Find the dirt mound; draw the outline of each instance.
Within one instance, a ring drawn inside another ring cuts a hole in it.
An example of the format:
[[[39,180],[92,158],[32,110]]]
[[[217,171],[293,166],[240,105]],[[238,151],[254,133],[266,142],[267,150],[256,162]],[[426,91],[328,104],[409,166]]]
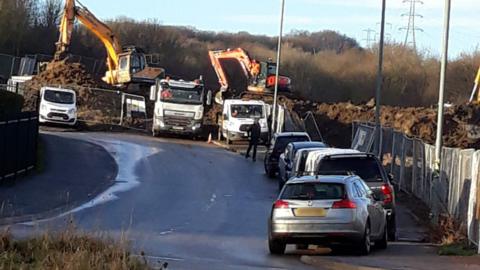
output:
[[[39,92],[42,87],[47,86],[53,86],[53,87],[62,85],[77,86],[86,88],[89,87],[104,87],[106,85],[93,79],[90,74],[87,73],[83,65],[76,63],[68,63],[64,61],[60,61],[58,62],[50,63],[48,69],[35,76],[29,81],[25,83],[25,91],[24,96],[25,100],[24,107],[25,111],[37,109]],[[80,99],[89,99],[84,95],[87,91],[81,91],[76,93]]]
[[[411,137],[416,137],[421,139],[427,143],[433,144],[435,142],[437,123],[437,112],[436,108],[431,108],[413,107],[409,108],[382,106],[381,123],[385,126],[391,127],[398,131],[402,132]],[[445,145],[449,147],[472,148],[480,149],[480,139],[475,135],[474,126],[480,124],[480,104],[473,104],[471,105],[465,105],[453,106],[445,109],[445,120],[443,137]],[[337,125],[351,126],[354,121],[369,122],[374,122],[375,108],[373,104],[365,105],[355,105],[346,101],[345,103],[327,104],[320,104],[316,106],[312,106],[310,109],[315,112],[320,125],[324,127],[332,124],[332,121],[337,122]],[[330,132],[327,137],[338,137],[343,134],[334,132]],[[294,110],[299,110],[300,105],[296,104]],[[337,127],[340,132],[344,132],[344,129]]]
[[[75,91],[77,95],[78,118],[90,123],[109,124],[119,124],[120,120],[121,102],[121,97],[120,92],[113,90],[107,90],[112,87],[102,81],[96,80],[87,72],[82,64],[63,61],[50,63],[47,69],[31,79],[32,80],[25,83],[25,94],[24,92],[25,101],[23,111],[34,110],[37,108],[39,100],[39,91],[42,87],[47,86],[57,87],[61,86]],[[92,90],[92,88],[107,89],[105,90]]]

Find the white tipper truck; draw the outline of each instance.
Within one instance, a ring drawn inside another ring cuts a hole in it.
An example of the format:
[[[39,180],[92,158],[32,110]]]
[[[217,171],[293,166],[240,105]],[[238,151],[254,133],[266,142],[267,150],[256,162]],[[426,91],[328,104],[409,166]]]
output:
[[[211,91],[206,91],[204,85],[202,78],[192,81],[188,81],[167,79],[161,80],[151,87],[150,92],[150,100],[155,102],[154,108],[152,132],[154,136],[164,133],[170,133],[183,134],[193,136],[198,136],[202,131],[202,127],[204,115],[205,107],[211,105],[212,95]]]

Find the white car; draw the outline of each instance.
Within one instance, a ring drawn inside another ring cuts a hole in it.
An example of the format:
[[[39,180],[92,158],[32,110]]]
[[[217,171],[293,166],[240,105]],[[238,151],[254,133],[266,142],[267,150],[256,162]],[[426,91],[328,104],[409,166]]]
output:
[[[76,95],[75,91],[68,89],[49,87],[42,87],[40,93],[40,112],[39,123],[52,123],[63,124],[73,126],[77,123],[77,116]]]

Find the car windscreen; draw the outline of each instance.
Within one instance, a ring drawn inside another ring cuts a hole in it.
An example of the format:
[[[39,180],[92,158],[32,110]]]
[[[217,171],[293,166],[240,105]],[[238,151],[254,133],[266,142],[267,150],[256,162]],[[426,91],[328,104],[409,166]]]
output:
[[[345,197],[345,189],[344,184],[338,183],[295,183],[291,184],[287,184],[284,189],[279,199],[286,200],[332,200],[341,199]]]
[[[274,147],[273,152],[279,155],[284,152],[288,144],[292,142],[307,141],[309,141],[309,138],[306,136],[288,136],[286,137],[279,137],[276,139]]]
[[[350,172],[362,178],[366,182],[376,182],[383,181],[381,172],[377,162],[374,158],[368,157],[353,157],[345,158],[341,158],[325,159],[320,162],[317,173],[322,174],[323,171],[328,172],[337,171],[341,171]]]
[[[63,104],[74,104],[74,97],[73,93],[60,91],[52,90],[45,90],[43,98],[47,101],[49,102]]]
[[[231,116],[234,118],[262,118],[264,117],[263,106],[261,105],[241,104],[237,104],[235,105],[231,105]]]

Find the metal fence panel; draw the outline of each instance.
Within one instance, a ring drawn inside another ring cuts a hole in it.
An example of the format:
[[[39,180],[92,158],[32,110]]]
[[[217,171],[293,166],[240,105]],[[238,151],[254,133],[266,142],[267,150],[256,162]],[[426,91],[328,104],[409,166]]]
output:
[[[357,129],[357,130],[356,134],[352,143],[352,147],[351,148],[362,152],[366,152],[368,153],[371,151],[373,143],[375,130],[374,128],[366,125],[359,125]]]
[[[472,156],[471,173],[472,180],[470,187],[469,201],[469,205],[467,215],[467,232],[469,240],[473,243],[479,246],[479,254],[480,252],[480,247],[479,243],[480,233],[479,219],[480,215],[480,198],[479,194],[480,188],[480,151],[476,151]]]
[[[389,128],[383,128],[380,155],[383,159],[383,164],[394,176],[393,182],[397,184],[400,189],[420,199],[427,204],[431,211],[434,221],[438,221],[438,217],[443,214],[447,214],[454,218],[457,223],[466,225],[470,242],[478,246],[480,242],[480,161],[480,151],[469,149],[464,150],[444,147],[442,151],[442,163],[438,174],[435,169],[435,147],[424,143],[417,139],[412,139]],[[370,142],[366,143],[367,134],[372,137],[371,144],[375,138],[373,134],[374,130],[372,126],[356,123],[351,127],[354,132],[352,147],[362,151],[371,150]]]

